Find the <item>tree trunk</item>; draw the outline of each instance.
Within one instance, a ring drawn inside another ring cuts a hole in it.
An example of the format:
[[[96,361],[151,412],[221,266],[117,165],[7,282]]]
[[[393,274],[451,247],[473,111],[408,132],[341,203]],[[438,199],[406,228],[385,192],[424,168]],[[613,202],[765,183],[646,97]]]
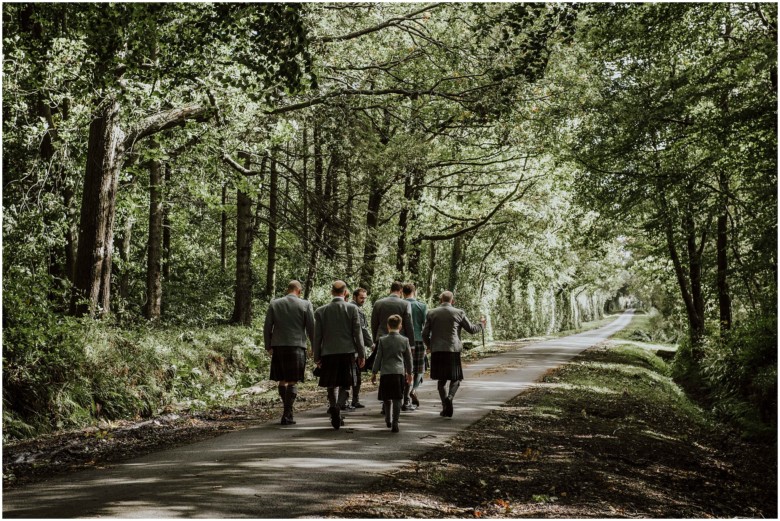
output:
[[[308,167],[308,131],[305,122],[303,127],[302,152],[302,198],[304,203],[302,210],[303,233],[302,234],[302,248],[304,255],[308,253],[310,245],[309,228],[310,224],[309,219],[309,190]]]
[[[161,161],[154,159],[149,162],[149,174],[150,178],[149,193],[149,222],[147,256],[146,301],[144,308],[144,314],[147,319],[153,321],[158,320],[161,314],[162,292],[162,249],[163,221],[163,204],[162,197],[163,181]],[[158,144],[154,141],[152,148],[159,148]]]
[[[253,236],[252,202],[249,196],[239,189],[237,193],[236,256],[236,269],[235,300],[231,323],[250,326],[252,319],[252,282],[251,259]],[[239,156],[243,158],[245,168],[249,170],[251,166],[249,153],[240,152]]]
[[[276,275],[277,239],[278,213],[278,201],[279,183],[275,152],[272,152],[270,164],[269,211],[269,216],[268,220],[269,226],[268,235],[267,266],[266,281],[264,295],[265,299],[272,299],[275,293]]]
[[[398,226],[398,233],[396,263],[396,269],[398,280],[405,280],[405,272],[407,252],[407,240],[409,215],[413,202],[413,196],[412,173],[407,171],[404,182],[404,198],[399,215]]]
[[[131,243],[132,231],[134,223],[133,217],[128,216],[123,227],[123,234],[119,242],[119,254],[122,261],[122,268],[119,278],[119,295],[124,300],[129,299],[130,275],[129,265],[130,261]]]
[[[223,183],[222,187],[221,204],[222,208],[221,213],[221,230],[220,253],[220,265],[222,272],[226,271],[227,253],[227,213],[226,209],[227,199],[227,185]]]
[[[314,236],[310,238],[311,245],[311,249],[309,253],[309,260],[306,279],[304,287],[304,298],[308,300],[315,282],[320,252],[324,246],[323,244],[325,228],[324,205],[324,193],[323,178],[324,172],[322,156],[322,148],[320,128],[319,123],[315,122],[313,130],[313,141],[314,169],[313,173],[314,181],[314,200],[310,201],[315,223],[315,227]]]
[[[461,259],[463,255],[463,239],[461,235],[453,239],[450,261],[450,267],[448,283],[448,289],[454,293],[456,293],[459,280],[459,271]]]
[[[86,170],[80,217],[77,257],[77,267],[71,304],[71,313],[78,315],[88,314],[92,316],[109,312],[111,261],[113,246],[113,232],[116,190],[118,181],[119,160],[123,151],[123,142],[124,134],[118,125],[119,103],[113,100],[105,104],[100,113],[90,124]]]
[[[382,200],[384,193],[373,175],[369,180],[370,190],[366,219],[366,239],[364,247],[363,261],[359,278],[359,286],[365,288],[369,294],[371,294],[378,248],[377,233]]]
[[[436,248],[435,241],[429,241],[428,277],[426,284],[426,294],[428,298],[435,300],[434,297],[435,272],[436,266]]]

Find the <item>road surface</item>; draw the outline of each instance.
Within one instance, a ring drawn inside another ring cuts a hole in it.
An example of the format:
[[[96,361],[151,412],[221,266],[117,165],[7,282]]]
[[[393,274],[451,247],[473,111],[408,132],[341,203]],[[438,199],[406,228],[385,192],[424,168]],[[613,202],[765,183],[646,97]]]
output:
[[[418,392],[422,407],[413,412],[401,413],[400,433],[391,433],[379,412],[380,403],[368,395],[363,398],[368,407],[347,414],[346,425],[337,431],[333,429],[323,407],[296,414],[297,425],[264,424],[190,445],[155,453],[101,470],[84,471],[2,494],[4,517],[45,518],[80,517],[133,517],[154,518],[197,517],[216,518],[235,517],[288,518],[321,516],[340,503],[342,496],[362,489],[380,474],[409,463],[418,455],[440,444],[532,385],[549,369],[559,366],[589,347],[601,342],[627,325],[633,316],[630,310],[603,328],[535,344],[471,363],[464,370],[465,378],[455,399],[455,415],[451,418],[441,418],[438,394],[433,381],[425,381]]]

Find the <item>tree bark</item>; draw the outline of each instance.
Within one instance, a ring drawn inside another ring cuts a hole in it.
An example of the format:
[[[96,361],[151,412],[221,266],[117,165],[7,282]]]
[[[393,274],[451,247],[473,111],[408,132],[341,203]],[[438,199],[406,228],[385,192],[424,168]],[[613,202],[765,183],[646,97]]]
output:
[[[428,275],[426,286],[426,293],[427,297],[433,299],[434,297],[435,272],[436,266],[436,243],[433,241],[429,241]]]
[[[727,279],[728,269],[728,212],[724,197],[721,206],[721,212],[717,219],[717,286],[719,306],[720,324],[721,333],[724,334],[731,328],[732,319],[731,308],[731,300],[728,281]],[[727,181],[724,174],[721,174],[721,188],[727,188]]]
[[[164,189],[162,193],[163,203],[163,217],[162,230],[163,236],[162,240],[163,256],[162,273],[163,281],[167,282],[170,277],[171,255],[171,236],[170,205],[170,201],[167,200],[171,177],[171,167],[170,163],[165,163],[164,185]],[[165,300],[163,300],[161,311],[164,314],[165,306]]]
[[[250,326],[252,319],[252,281],[251,259],[253,236],[252,201],[248,195],[239,189],[237,193],[236,256],[236,269],[235,300],[231,323]],[[245,152],[239,152],[239,156],[244,159],[244,165],[247,170],[251,168],[251,160],[249,154]]]
[[[221,204],[222,208],[221,213],[221,230],[220,253],[220,265],[222,272],[226,271],[227,253],[227,213],[226,209],[227,199],[227,185],[223,183],[222,187]]]
[[[129,215],[123,226],[123,234],[119,242],[119,254],[122,261],[123,268],[121,271],[119,279],[119,293],[121,298],[125,300],[129,299],[130,275],[129,265],[130,259],[131,243],[132,231],[134,223],[134,219]]]
[[[273,298],[275,292],[276,274],[277,240],[278,212],[278,201],[279,183],[275,152],[273,151],[270,160],[269,204],[268,233],[267,265],[266,280],[264,296],[267,300]]]
[[[78,315],[88,314],[92,316],[109,312],[111,259],[113,246],[113,224],[115,200],[119,169],[119,159],[123,151],[123,142],[124,134],[118,125],[119,103],[110,99],[102,108],[99,114],[90,124],[86,170],[80,217],[77,257],[77,267],[71,304],[72,313]]]
[[[162,185],[163,181],[161,161],[154,159],[149,162],[149,174],[150,178],[149,193],[149,221],[147,255],[146,300],[144,308],[144,315],[148,320],[155,321],[159,319],[161,314],[162,290],[162,250],[163,216]],[[159,145],[155,142],[152,147],[158,149]]]
[[[308,131],[305,122],[303,127],[302,152],[302,197],[304,202],[303,207],[303,216],[302,218],[303,224],[302,245],[303,253],[307,255],[310,247],[309,225],[310,227],[309,216],[309,189],[308,166]]]
[[[369,187],[370,192],[366,217],[366,239],[364,247],[363,262],[361,268],[359,279],[359,286],[365,288],[370,295],[372,290],[378,244],[377,237],[377,232],[381,207],[384,191],[374,176],[370,176]]]
[[[398,234],[396,258],[396,269],[398,280],[405,280],[405,271],[407,252],[407,240],[409,216],[413,200],[412,172],[407,172],[404,181],[404,198],[403,205],[399,213],[398,226]]]
[[[322,154],[322,147],[320,127],[319,123],[315,121],[313,131],[313,141],[314,169],[313,173],[314,181],[314,199],[311,203],[311,208],[314,215],[315,227],[314,235],[311,239],[311,250],[309,254],[309,260],[306,279],[304,287],[304,298],[308,299],[315,282],[319,258],[323,246],[325,227],[324,206],[324,187],[323,180],[324,172]]]

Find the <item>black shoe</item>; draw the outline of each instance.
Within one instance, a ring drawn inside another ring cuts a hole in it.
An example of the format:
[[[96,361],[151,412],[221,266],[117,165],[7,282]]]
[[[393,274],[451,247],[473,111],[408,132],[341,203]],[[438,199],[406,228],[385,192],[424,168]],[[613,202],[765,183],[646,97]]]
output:
[[[283,425],[288,425],[288,421],[286,416],[283,416],[282,415],[280,424]]]
[[[415,392],[413,390],[410,394],[411,402],[414,406],[419,407],[419,400]]]
[[[288,425],[292,425],[296,424],[296,422],[293,418],[292,415],[288,415],[287,417],[283,418],[283,421],[286,421],[287,426]]]
[[[347,411],[351,411],[355,409],[356,408],[352,405],[348,404],[345,404],[341,406],[341,410]]]
[[[386,421],[386,424],[389,429],[392,425],[393,424],[389,421]]]
[[[408,410],[408,406],[407,404],[403,404],[401,407],[401,411],[406,411]]]
[[[331,418],[331,423],[334,429],[339,429],[342,424],[342,419],[340,415],[340,409],[336,406],[328,408],[328,412]]]
[[[359,402],[354,402],[350,405],[352,405],[352,408],[356,409],[361,408],[366,408],[364,407],[366,406]]]
[[[392,427],[391,431],[394,433],[395,433],[399,432],[399,428],[397,420],[392,423]]]
[[[411,403],[407,405],[407,411],[415,411],[418,407],[412,403]]]
[[[443,414],[447,417],[452,417],[454,411],[452,398],[448,397],[447,396],[445,403],[445,414]]]

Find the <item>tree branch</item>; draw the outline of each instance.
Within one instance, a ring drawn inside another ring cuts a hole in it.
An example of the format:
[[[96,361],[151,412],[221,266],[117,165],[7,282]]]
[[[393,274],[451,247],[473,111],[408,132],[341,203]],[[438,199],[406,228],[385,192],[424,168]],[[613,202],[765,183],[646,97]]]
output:
[[[326,36],[314,39],[317,42],[329,42],[351,40],[383,29],[391,26],[395,26],[404,21],[412,18],[422,13],[441,6],[443,4],[431,4],[421,9],[414,11],[403,16],[389,19],[377,25],[340,36]]]
[[[425,240],[435,241],[452,239],[477,229],[489,222],[492,217],[503,207],[505,203],[515,196],[519,189],[523,179],[521,179],[516,185],[514,190],[501,200],[487,216],[473,225],[469,226],[448,234],[427,235],[416,238],[413,242],[413,244],[417,244]],[[521,197],[536,183],[532,182],[523,190]]]
[[[203,106],[199,105],[189,105],[152,115],[139,122],[128,134],[124,141],[125,148],[129,149],[139,140],[145,137],[182,124],[189,120],[200,121],[206,121],[213,115],[213,108]]]

